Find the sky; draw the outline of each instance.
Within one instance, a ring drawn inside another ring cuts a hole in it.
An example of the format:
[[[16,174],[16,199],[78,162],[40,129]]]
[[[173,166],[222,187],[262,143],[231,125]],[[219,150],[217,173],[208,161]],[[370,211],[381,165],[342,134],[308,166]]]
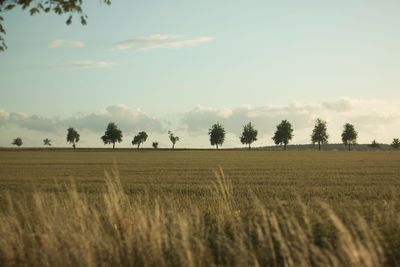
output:
[[[84,8],[89,17],[87,26],[81,26],[76,19],[70,27],[65,24],[66,16],[43,14],[32,16],[20,10],[3,13],[8,49],[0,55],[0,146],[11,146],[11,140],[19,135],[24,141],[24,146],[42,146],[44,137],[52,139],[54,146],[69,146],[65,141],[66,127],[76,127],[81,134],[79,146],[104,147],[100,138],[108,122],[116,122],[124,132],[124,141],[117,147],[132,147],[131,142],[136,133],[145,129],[150,137],[143,147],[151,147],[152,141],[158,141],[161,147],[171,146],[166,132],[170,130],[182,138],[176,147],[210,147],[207,132],[213,123],[219,122],[225,126],[228,135],[223,147],[241,147],[239,136],[243,125],[251,121],[260,133],[254,146],[273,145],[271,137],[277,124],[284,118],[292,122],[294,129],[293,144],[309,143],[315,118],[327,120],[331,143],[339,143],[343,125],[347,122],[353,123],[359,133],[359,143],[368,143],[375,139],[379,142],[390,143],[393,138],[400,136],[400,30],[399,1],[384,0],[322,1],[317,0],[289,1],[248,0],[244,1],[184,1],[180,0],[160,1],[115,1],[109,6],[97,1],[85,1]]]

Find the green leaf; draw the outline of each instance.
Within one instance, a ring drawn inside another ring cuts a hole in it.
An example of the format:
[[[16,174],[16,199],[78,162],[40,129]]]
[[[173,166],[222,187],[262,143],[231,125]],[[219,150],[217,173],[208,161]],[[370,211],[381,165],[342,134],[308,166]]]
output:
[[[10,4],[8,5],[4,8],[6,11],[13,9],[15,6],[15,4]]]
[[[61,15],[63,13],[61,7],[58,5],[53,9],[56,14]]]
[[[83,25],[87,25],[87,22],[84,16],[81,16],[80,18],[82,26]]]
[[[66,22],[67,25],[70,25],[72,22],[72,15],[70,15]]]
[[[30,11],[30,14],[33,15],[34,15],[40,12],[40,10],[39,9],[35,7],[36,8],[32,8]]]

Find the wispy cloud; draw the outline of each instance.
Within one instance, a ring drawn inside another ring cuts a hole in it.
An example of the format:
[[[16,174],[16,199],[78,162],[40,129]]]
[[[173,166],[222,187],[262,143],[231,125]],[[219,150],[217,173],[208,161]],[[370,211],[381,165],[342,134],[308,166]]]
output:
[[[159,48],[173,48],[177,49],[179,48],[198,45],[203,43],[207,43],[212,41],[216,38],[206,36],[194,37],[186,38],[172,35],[154,34],[155,35],[143,36],[134,38],[120,42],[115,45],[115,48],[119,50],[125,50],[129,49],[140,50],[147,50]]]
[[[55,40],[49,43],[49,45],[50,48],[66,47],[71,48],[81,48],[85,46],[85,45],[82,41],[72,40]]]
[[[82,60],[78,60],[74,61],[71,61],[60,66],[64,68],[77,69],[87,69],[102,68],[106,68],[110,67],[114,65],[114,63],[110,62],[102,61]]]

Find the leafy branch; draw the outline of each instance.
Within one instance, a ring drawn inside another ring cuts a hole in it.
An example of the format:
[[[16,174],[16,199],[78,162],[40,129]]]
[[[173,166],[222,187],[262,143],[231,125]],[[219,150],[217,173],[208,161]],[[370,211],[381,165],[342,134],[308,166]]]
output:
[[[23,10],[28,11],[31,16],[41,13],[52,13],[60,15],[67,14],[68,17],[65,24],[69,25],[73,22],[74,16],[78,16],[81,24],[86,26],[88,17],[84,12],[82,8],[83,0],[0,0],[0,52],[6,51],[7,47],[5,40],[6,31],[3,25],[4,21],[3,13],[14,9],[19,7]],[[111,0],[103,0],[101,1],[108,5],[111,5]]]

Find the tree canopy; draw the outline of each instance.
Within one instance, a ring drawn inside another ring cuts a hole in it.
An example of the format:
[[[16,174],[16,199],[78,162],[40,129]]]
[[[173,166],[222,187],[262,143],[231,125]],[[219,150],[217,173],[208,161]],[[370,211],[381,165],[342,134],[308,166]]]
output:
[[[72,127],[71,127],[67,129],[67,136],[66,138],[68,143],[71,143],[74,150],[76,147],[76,143],[79,142],[80,138],[80,136],[78,132]]]
[[[5,41],[5,37],[6,31],[3,25],[4,17],[1,15],[5,12],[16,8],[20,8],[25,11],[29,11],[30,15],[35,15],[41,13],[51,13],[59,15],[65,14],[69,16],[66,21],[67,26],[72,23],[74,15],[78,16],[81,24],[86,26],[88,17],[84,12],[82,8],[83,0],[0,0],[0,52],[5,50],[7,47]],[[101,0],[104,4],[110,5],[112,0]]]
[[[43,145],[45,146],[49,146],[49,148],[52,144],[51,145],[51,140],[47,138],[46,137],[43,141]]]
[[[111,144],[113,145],[113,149],[115,148],[115,144],[116,142],[120,143],[122,140],[122,136],[123,138],[122,132],[114,122],[110,122],[107,126],[105,133],[101,138],[102,139],[104,144]]]
[[[146,132],[142,131],[140,132],[135,136],[134,137],[132,143],[132,145],[137,145],[138,150],[140,146],[140,145],[146,141],[148,136]]]
[[[399,149],[400,147],[400,139],[398,138],[394,138],[392,144],[391,142],[391,147],[395,149]]]
[[[375,140],[373,140],[368,146],[373,149],[380,149],[381,148],[379,143]]]
[[[251,148],[251,144],[256,141],[257,141],[257,138],[258,132],[251,123],[250,121],[249,123],[243,126],[243,130],[240,140],[242,144],[248,144],[249,151]]]
[[[22,146],[23,143],[22,138],[18,137],[14,139],[12,143],[12,145],[16,145],[18,147]]]
[[[351,123],[346,123],[344,126],[343,132],[342,135],[342,141],[344,145],[348,146],[348,150],[350,151],[351,149],[351,145],[356,143],[358,135],[357,131],[355,130],[354,125],[350,124]]]
[[[217,123],[211,126],[213,127],[210,128],[208,133],[210,137],[210,142],[212,146],[216,145],[216,149],[217,149],[224,143],[225,137],[225,130],[223,126],[221,124]]]
[[[321,144],[327,144],[328,142],[329,136],[327,132],[327,125],[326,121],[324,121],[318,118],[315,122],[315,125],[311,136],[311,140],[313,144],[318,143],[318,149],[321,150]]]
[[[283,143],[284,149],[285,151],[287,146],[287,145],[292,138],[293,138],[293,131],[292,126],[290,122],[286,120],[283,120],[278,126],[277,124],[277,129],[273,137],[272,138],[274,141],[276,145],[282,145]]]
[[[174,135],[175,134],[170,131],[168,131],[170,141],[172,142],[172,149],[174,149],[175,143],[181,139],[179,137]]]

